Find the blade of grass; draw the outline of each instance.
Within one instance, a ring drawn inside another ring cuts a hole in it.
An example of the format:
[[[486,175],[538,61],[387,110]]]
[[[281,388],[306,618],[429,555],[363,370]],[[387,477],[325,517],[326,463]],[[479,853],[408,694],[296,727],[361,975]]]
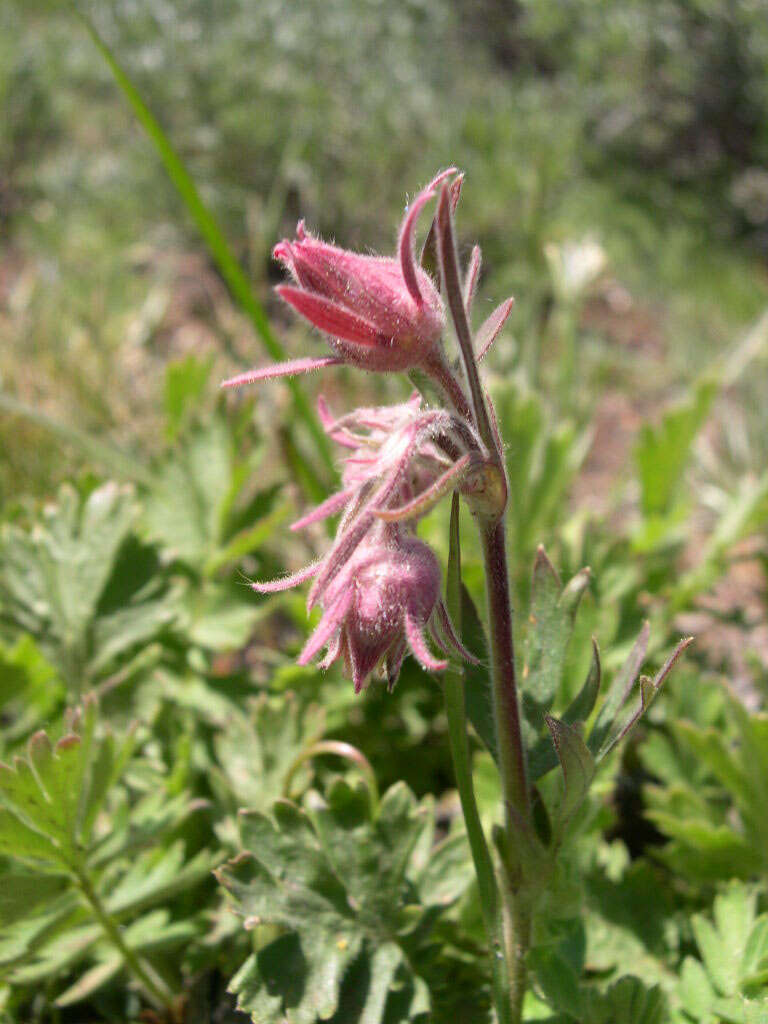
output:
[[[119,448],[75,428],[60,422],[50,417],[24,402],[4,393],[0,392],[0,410],[12,416],[20,416],[51,433],[63,441],[70,444],[85,454],[89,458],[101,464],[111,472],[122,478],[144,484],[151,484],[153,479],[149,472],[138,460]]]
[[[270,356],[279,361],[285,358],[285,351],[271,328],[266,313],[253,292],[247,277],[233,253],[215,217],[203,201],[191,176],[162,128],[128,75],[86,14],[73,5],[74,11],[109,67],[116,81],[155,148],[171,180],[198,228],[232,295],[249,318]],[[298,416],[303,420],[314,441],[327,469],[333,473],[333,459],[329,442],[298,383],[294,380],[288,381]]]

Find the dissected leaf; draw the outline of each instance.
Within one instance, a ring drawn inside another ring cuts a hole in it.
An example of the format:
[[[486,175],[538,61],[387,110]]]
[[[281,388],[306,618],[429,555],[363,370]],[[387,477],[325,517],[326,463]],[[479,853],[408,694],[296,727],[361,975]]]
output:
[[[115,667],[118,661],[165,630],[176,616],[175,595],[158,576],[150,552],[140,550],[131,532],[138,512],[133,489],[108,483],[82,498],[69,486],[61,487],[56,503],[47,507],[41,520],[28,532],[16,526],[3,526],[0,544],[0,596],[5,614],[16,629],[32,634],[46,658],[57,668],[69,688],[78,693]]]
[[[637,978],[629,976],[620,979],[608,988],[605,993],[591,992],[585,1019],[587,1024],[664,1024],[668,1017],[668,1002],[660,986],[647,987]]]
[[[415,1020],[430,1009],[425,982],[414,974],[414,961],[408,950],[409,935],[414,936],[414,914],[424,915],[427,909],[418,905],[418,889],[409,880],[411,859],[424,827],[424,812],[404,785],[398,784],[385,793],[375,817],[371,820],[367,792],[340,780],[330,789],[327,802],[315,800],[310,813],[282,800],[273,806],[274,821],[259,812],[242,815],[243,843],[250,849],[216,873],[248,926],[276,924],[288,932],[250,958],[232,982],[232,990],[238,993],[240,1006],[263,1024],[285,1021],[306,1024],[325,1018],[373,1023]],[[446,886],[426,868],[417,884],[434,911],[456,900],[466,876],[466,861],[454,843],[443,846],[437,857],[447,871],[451,861],[462,861],[461,878]]]
[[[287,777],[297,756],[322,737],[325,721],[325,711],[317,704],[304,708],[294,693],[289,691],[277,698],[264,694],[250,701],[247,715],[240,713],[231,714],[215,736],[215,748],[221,774],[238,807],[254,810],[267,810],[283,793]],[[294,793],[306,788],[310,778],[310,765],[305,765],[293,778]]]

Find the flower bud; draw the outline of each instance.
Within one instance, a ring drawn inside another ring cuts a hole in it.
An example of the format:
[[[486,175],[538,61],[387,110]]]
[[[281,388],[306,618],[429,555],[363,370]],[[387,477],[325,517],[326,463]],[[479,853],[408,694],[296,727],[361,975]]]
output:
[[[474,660],[457,638],[440,595],[440,569],[435,555],[425,543],[389,527],[386,532],[360,545],[343,570],[323,592],[324,615],[299,657],[299,664],[307,664],[325,647],[328,651],[320,665],[327,667],[341,655],[359,693],[376,669],[383,665],[390,688],[396,683],[405,654],[409,648],[425,669],[436,672],[447,667],[447,661],[435,657],[429,649],[425,636],[425,628],[439,649],[446,653],[452,651],[462,658]]]

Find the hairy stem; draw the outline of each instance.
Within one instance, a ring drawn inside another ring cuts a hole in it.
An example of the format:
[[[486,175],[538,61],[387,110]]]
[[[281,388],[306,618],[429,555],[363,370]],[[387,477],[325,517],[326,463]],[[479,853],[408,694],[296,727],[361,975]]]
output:
[[[125,942],[119,925],[105,907],[84,869],[77,867],[73,870],[78,887],[108,939],[121,955],[126,966],[143,989],[149,1001],[158,1009],[165,1009],[172,1005],[175,997],[162,980],[151,969]]]
[[[530,823],[530,804],[525,756],[522,738],[516,681],[511,602],[506,550],[504,522],[479,523],[484,556],[491,656],[493,709],[506,825],[505,860],[501,891],[506,959],[509,979],[511,1024],[520,1024],[526,984],[525,958],[530,939],[530,916],[522,883],[522,857],[514,838]]]
[[[530,817],[530,805],[524,749],[522,740],[516,678],[509,577],[506,556],[505,528],[502,520],[494,524],[481,524],[480,529],[483,548],[490,633],[493,703],[503,792],[510,835],[515,833],[521,822],[527,823]]]
[[[441,353],[429,361],[425,369],[442,390],[457,413],[472,424],[474,419],[470,403],[459,380]]]
[[[527,986],[527,978],[526,955],[530,944],[531,924],[531,915],[528,907],[516,892],[507,892],[503,901],[503,919],[505,955],[508,966],[509,1006],[510,1020],[515,1024],[522,1022],[523,1003]]]
[[[440,196],[437,219],[437,232],[439,259],[444,292],[455,330],[469,388],[472,419],[486,447],[492,452],[496,451],[496,445],[479,376],[471,331],[466,311],[463,289],[456,250],[450,201],[448,188],[444,187]]]
[[[493,863],[479,816],[473,782],[467,732],[464,675],[462,667],[452,660],[444,676],[444,697],[452,759],[469,844],[477,880],[482,914],[490,951],[494,1001],[498,1024],[511,1024],[510,968],[505,961],[505,936],[497,883]],[[450,545],[446,600],[449,614],[456,630],[461,635],[461,591],[459,525],[459,495],[454,492],[451,514]]]

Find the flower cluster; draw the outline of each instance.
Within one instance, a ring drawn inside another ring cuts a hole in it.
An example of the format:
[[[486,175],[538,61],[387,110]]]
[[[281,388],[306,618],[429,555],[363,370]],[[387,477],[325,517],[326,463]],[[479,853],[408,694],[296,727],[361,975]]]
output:
[[[407,648],[426,669],[443,670],[448,662],[435,658],[426,643],[425,629],[440,651],[473,660],[456,635],[440,594],[440,569],[435,555],[414,533],[415,522],[447,491],[470,477],[468,471],[479,445],[471,428],[446,410],[422,410],[420,396],[416,392],[408,402],[397,406],[360,409],[335,421],[321,397],[318,409],[328,435],[349,451],[344,467],[341,490],[291,526],[298,530],[329,516],[342,513],[335,540],[322,560],[285,579],[252,585],[256,591],[270,594],[313,578],[308,605],[322,604],[324,614],[298,659],[305,665],[326,646],[323,668],[342,655],[358,692],[378,666],[384,665],[390,687],[395,684]]]
[[[248,372],[225,382],[225,387],[347,363],[366,370],[389,372],[419,370],[429,375],[446,397],[446,407],[427,408],[417,391],[403,404],[360,409],[335,419],[321,397],[317,409],[327,435],[345,451],[341,489],[291,526],[297,530],[333,515],[341,515],[335,538],[325,556],[290,577],[252,585],[258,593],[272,593],[312,580],[307,606],[322,606],[323,616],[298,658],[305,665],[325,650],[322,667],[341,657],[359,692],[380,667],[392,688],[408,649],[427,670],[444,670],[448,661],[433,655],[426,637],[444,654],[474,660],[456,634],[440,593],[441,572],[435,554],[414,533],[418,520],[443,496],[458,489],[480,515],[500,515],[507,496],[499,443],[493,430],[481,430],[485,420],[475,415],[462,383],[443,352],[446,312],[437,282],[415,261],[414,228],[423,208],[441,188],[441,209],[452,210],[458,198],[462,179],[452,168],[436,176],[408,207],[400,230],[397,258],[360,255],[313,238],[300,221],[294,241],[283,240],[273,252],[295,281],[276,288],[282,299],[326,334],[334,355],[295,360]],[[480,330],[475,361],[480,359],[498,334],[511,308],[511,301],[500,305]],[[468,315],[480,265],[479,249],[474,249],[464,284],[460,308]],[[427,238],[434,254],[445,260],[437,216]]]

